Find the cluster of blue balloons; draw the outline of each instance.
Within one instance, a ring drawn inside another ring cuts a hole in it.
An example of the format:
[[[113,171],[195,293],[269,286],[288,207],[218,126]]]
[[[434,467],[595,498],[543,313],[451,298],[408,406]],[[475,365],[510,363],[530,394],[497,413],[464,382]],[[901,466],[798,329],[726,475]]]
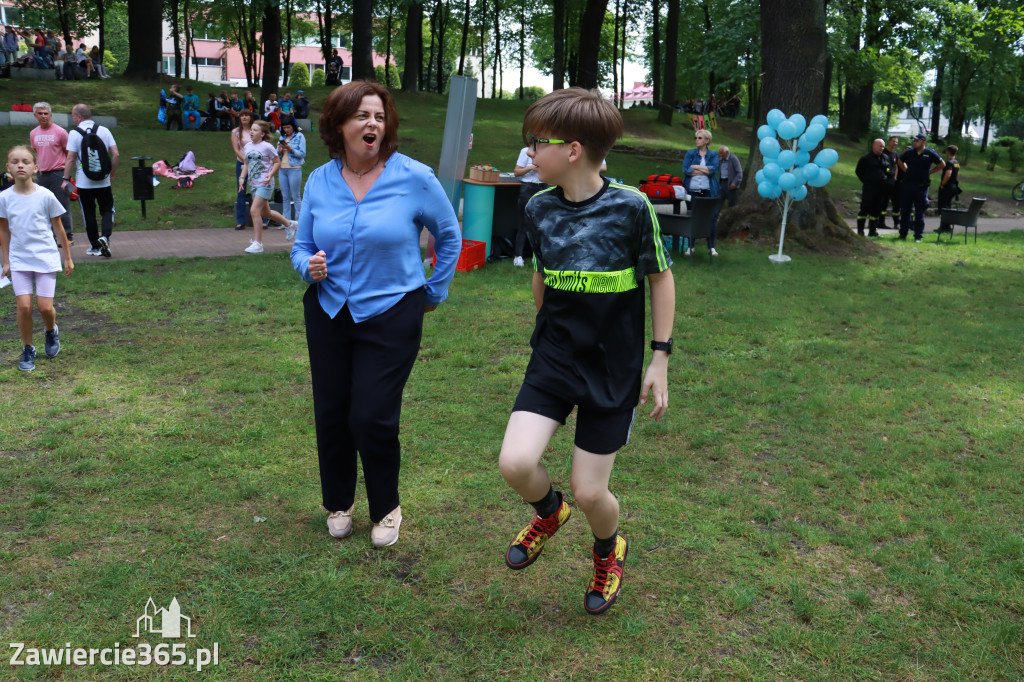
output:
[[[828,125],[828,118],[823,115],[813,116],[809,125],[801,114],[794,114],[788,118],[778,109],[772,109],[767,115],[767,123],[758,128],[759,148],[766,164],[755,175],[759,195],[768,199],[777,199],[786,191],[792,200],[799,201],[807,196],[808,187],[824,187],[831,179],[830,167],[838,161],[838,154],[834,149],[826,148],[820,151],[812,161],[810,152],[824,139]],[[784,148],[777,137],[784,141],[791,141],[792,148]]]

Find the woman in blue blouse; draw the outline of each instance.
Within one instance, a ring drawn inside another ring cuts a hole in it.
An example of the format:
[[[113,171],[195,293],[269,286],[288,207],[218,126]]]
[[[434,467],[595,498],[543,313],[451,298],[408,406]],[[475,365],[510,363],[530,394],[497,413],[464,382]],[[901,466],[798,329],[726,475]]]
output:
[[[684,158],[682,167],[685,178],[686,193],[691,196],[709,197],[718,198],[720,190],[718,177],[719,169],[719,158],[717,154],[709,150],[708,146],[712,140],[712,132],[705,130],[698,130],[695,135],[697,148],[688,150]],[[718,256],[715,247],[715,235],[717,215],[716,211],[708,244],[712,256]],[[690,254],[693,246],[692,243],[686,251],[686,255]]]
[[[306,150],[306,141],[292,116],[282,117],[281,136],[278,142],[278,153],[281,158],[279,177],[282,194],[282,212],[288,220],[292,219],[292,213],[289,207],[294,204],[294,215],[297,220],[301,213],[301,188],[302,166],[305,160]]]
[[[396,543],[402,518],[398,489],[400,460],[399,425],[402,393],[419,349],[424,312],[432,311],[446,298],[461,248],[461,236],[455,212],[430,168],[397,152],[399,118],[389,91],[376,83],[355,80],[331,92],[320,115],[320,135],[333,158],[309,175],[291,258],[294,268],[310,286],[303,298],[309,351],[323,504],[330,513],[327,522],[330,535],[340,538],[351,535],[358,453],[362,462],[375,548]],[[419,242],[424,226],[435,237],[437,262],[429,280],[425,276]]]

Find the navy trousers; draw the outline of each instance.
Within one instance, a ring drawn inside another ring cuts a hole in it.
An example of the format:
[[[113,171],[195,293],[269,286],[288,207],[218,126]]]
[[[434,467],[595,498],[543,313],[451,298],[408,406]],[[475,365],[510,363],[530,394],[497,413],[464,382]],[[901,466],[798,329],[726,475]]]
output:
[[[353,321],[347,305],[332,319],[325,313],[318,300],[318,285],[311,285],[303,298],[311,370],[315,422],[323,505],[330,512],[348,510],[353,504],[357,479],[357,452],[362,463],[371,521],[378,523],[400,503],[398,489],[400,462],[399,426],[403,391],[419,350],[425,305],[425,292],[422,288],[409,292],[388,311],[359,323]]]

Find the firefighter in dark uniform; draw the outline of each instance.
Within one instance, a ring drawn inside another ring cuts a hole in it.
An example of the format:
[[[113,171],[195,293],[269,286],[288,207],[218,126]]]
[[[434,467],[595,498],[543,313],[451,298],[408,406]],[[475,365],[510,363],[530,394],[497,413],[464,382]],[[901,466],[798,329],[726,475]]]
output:
[[[893,177],[889,187],[889,194],[883,208],[879,227],[884,227],[887,215],[891,215],[893,220],[893,229],[899,229],[900,206],[902,190],[902,176],[897,163],[899,155],[897,148],[899,143],[899,136],[891,136],[883,153],[889,160],[893,173]],[[891,203],[891,211],[889,209]]]
[[[942,171],[946,164],[936,152],[926,146],[926,135],[918,134],[913,139],[913,148],[903,153],[898,160],[898,166],[904,175],[904,184],[901,202],[901,218],[898,238],[905,241],[911,226],[910,213],[914,212],[913,223],[915,242],[919,242],[923,239],[925,213],[928,203],[928,192],[930,184],[930,175]]]
[[[946,165],[940,182],[938,204],[939,209],[950,208],[952,201],[960,192],[958,182],[958,177],[960,165],[956,157],[958,150],[957,145],[950,145],[944,151],[946,158]]]
[[[862,183],[862,197],[857,222],[858,235],[864,236],[865,221],[867,222],[868,236],[878,237],[877,228],[882,224],[881,217],[888,201],[890,183],[894,181],[892,168],[889,157],[884,154],[886,144],[880,139],[875,139],[872,144],[872,151],[861,157],[856,166],[856,175]]]

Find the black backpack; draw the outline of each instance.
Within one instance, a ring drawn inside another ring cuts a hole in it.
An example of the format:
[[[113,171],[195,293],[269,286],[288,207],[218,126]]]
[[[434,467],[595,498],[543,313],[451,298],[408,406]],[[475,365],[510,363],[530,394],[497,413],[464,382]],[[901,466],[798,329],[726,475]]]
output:
[[[79,158],[85,175],[91,180],[96,181],[104,180],[110,174],[112,167],[111,160],[106,145],[98,135],[97,130],[101,127],[95,122],[91,130],[86,131],[79,127],[73,129],[82,136]]]

